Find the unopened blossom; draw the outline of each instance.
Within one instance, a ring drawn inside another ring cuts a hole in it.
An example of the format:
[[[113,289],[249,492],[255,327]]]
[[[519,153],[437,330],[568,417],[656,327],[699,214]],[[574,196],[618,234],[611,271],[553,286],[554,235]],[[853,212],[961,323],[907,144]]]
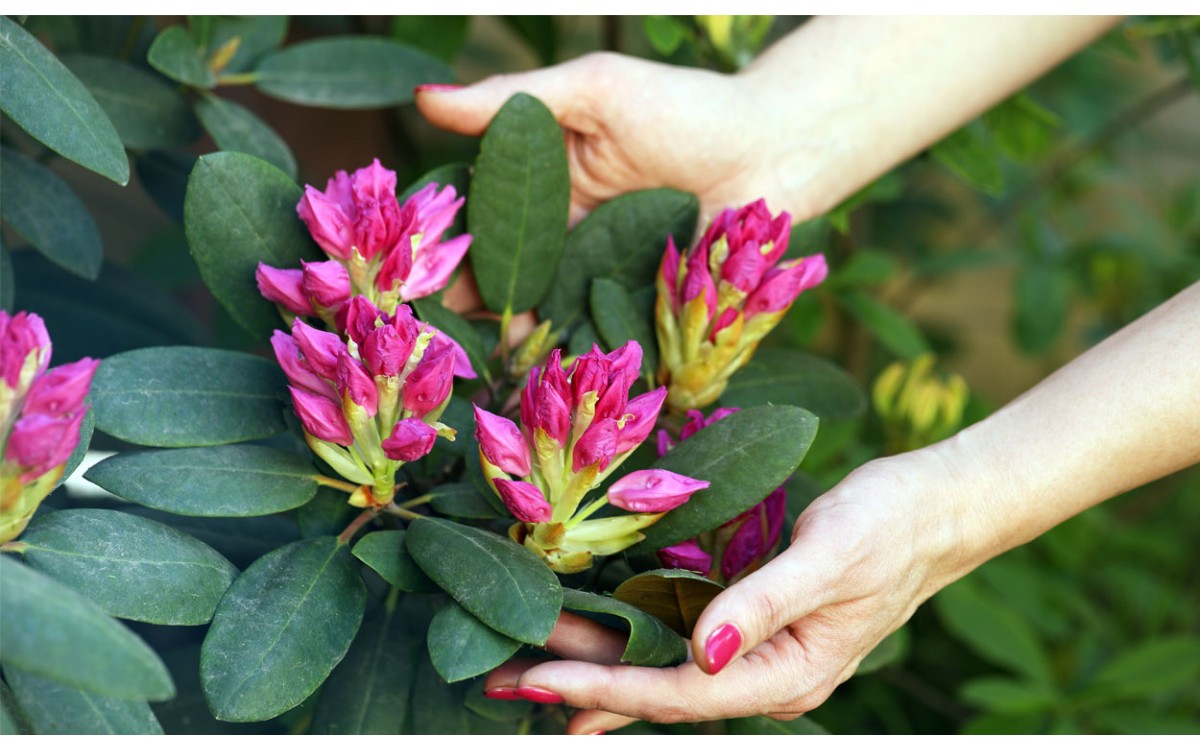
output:
[[[934,371],[935,359],[934,354],[924,354],[909,363],[895,362],[884,369],[876,379],[872,393],[873,404],[883,423],[890,454],[915,450],[943,439],[954,433],[960,427],[969,395],[966,381],[958,374],[942,376]]]
[[[650,435],[667,393],[664,387],[630,399],[629,390],[638,380],[642,351],[635,340],[608,355],[596,347],[564,369],[560,350],[553,351],[544,367],[532,369],[520,399],[520,424],[476,407],[476,431],[484,475],[517,522],[510,529],[510,536],[543,558],[552,569],[566,574],[589,568],[593,556],[617,553],[644,538],[641,530],[709,484],[663,470],[634,471],[612,484],[608,494],[584,505],[585,495],[600,484]],[[590,520],[593,514],[608,503],[633,513]]]
[[[698,537],[658,550],[659,562],[666,568],[686,569],[725,583],[731,583],[755,570],[772,557],[781,539],[786,513],[786,490],[781,486],[770,493],[766,498],[718,527]],[[706,427],[739,410],[735,408],[723,408],[715,411],[707,418],[697,410],[690,411],[686,422],[680,432],[680,439],[685,440]],[[664,429],[659,434],[659,455],[665,454],[674,444]],[[714,558],[719,561],[718,568],[713,569]]]
[[[748,361],[761,339],[775,327],[799,295],[824,280],[828,269],[821,254],[784,261],[792,220],[786,212],[774,218],[761,200],[736,210],[726,210],[715,219],[694,249],[680,253],[670,238],[657,278],[656,328],[660,352],[659,381],[670,388],[666,406],[675,413],[703,407],[718,399],[732,375]]]
[[[90,358],[48,369],[51,352],[51,343],[43,321],[37,314],[19,312],[12,316],[0,309],[0,444],[4,450],[0,466],[0,542],[11,540],[22,532],[40,503],[54,488],[62,477],[65,465],[78,444],[81,424],[86,412],[85,402],[98,361]]]

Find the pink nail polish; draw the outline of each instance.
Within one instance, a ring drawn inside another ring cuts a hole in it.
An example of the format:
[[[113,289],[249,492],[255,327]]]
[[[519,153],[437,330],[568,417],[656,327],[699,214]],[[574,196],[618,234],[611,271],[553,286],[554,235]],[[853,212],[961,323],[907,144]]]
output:
[[[710,673],[714,675],[721,671],[732,659],[741,647],[742,641],[742,635],[736,626],[731,623],[726,623],[710,634],[705,643],[705,654],[709,665]]]
[[[414,87],[414,93],[435,92],[447,92],[461,89],[462,85],[452,84],[444,84],[433,83],[429,84],[421,84]]]
[[[565,702],[563,697],[552,691],[543,688],[530,686],[516,688],[516,695],[523,699],[538,703],[547,704],[556,704]]]
[[[517,689],[513,687],[498,687],[483,691],[484,697],[495,700],[518,700],[521,698],[517,693]]]

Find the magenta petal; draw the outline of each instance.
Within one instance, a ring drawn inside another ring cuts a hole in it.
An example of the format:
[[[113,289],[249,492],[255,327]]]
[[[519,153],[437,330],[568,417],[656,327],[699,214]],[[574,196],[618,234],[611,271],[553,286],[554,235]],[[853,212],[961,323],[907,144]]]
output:
[[[345,446],[353,444],[352,433],[340,406],[330,399],[295,387],[289,387],[293,400],[294,408],[304,427],[308,432],[319,439]]]
[[[677,444],[673,441],[668,431],[664,429],[658,431],[657,438],[657,452],[659,457],[665,456],[668,451]]]
[[[721,279],[745,293],[749,293],[757,287],[766,271],[771,265],[761,251],[758,242],[747,242],[730,254],[721,267]]]
[[[470,234],[462,234],[448,241],[419,251],[401,291],[401,299],[405,301],[426,297],[445,287],[470,246],[472,238]]]
[[[451,392],[453,380],[454,358],[452,353],[448,351],[438,356],[431,357],[427,355],[410,375],[403,387],[402,400],[403,407],[411,412],[414,416],[423,417],[443,402]]]
[[[382,441],[382,449],[390,459],[408,462],[415,461],[427,455],[432,451],[437,434],[436,429],[417,418],[411,418],[398,421],[390,436]]]
[[[35,357],[37,364],[32,376],[36,377],[45,372],[51,357],[52,349],[50,338],[42,318],[36,314],[20,311],[10,317],[6,311],[0,309],[0,375],[10,388],[16,390],[19,386],[21,372],[29,355],[36,352]]]
[[[85,414],[82,410],[70,417],[40,413],[25,416],[15,422],[8,437],[5,459],[28,470],[22,474],[31,478],[42,474],[65,462],[78,443],[80,425]]]
[[[613,373],[621,373],[627,383],[631,384],[636,381],[639,375],[643,356],[643,352],[639,342],[631,339],[624,345],[606,356],[612,366]]]
[[[711,571],[712,563],[712,557],[702,549],[696,540],[689,540],[658,550],[658,557],[664,568],[689,570],[707,577]]]
[[[681,303],[679,296],[679,270],[682,258],[674,243],[673,237],[669,235],[667,245],[659,271],[668,296],[667,302],[673,312],[678,313]]]
[[[301,356],[292,336],[282,331],[276,330],[271,337],[271,344],[277,360],[284,372],[290,384],[313,393],[327,396],[333,398],[335,393],[328,381],[318,376]]]
[[[634,448],[645,440],[653,430],[667,394],[667,388],[664,386],[630,400],[625,409],[622,426],[619,431],[616,452],[619,454]]]
[[[691,253],[687,259],[687,271],[683,284],[683,302],[690,302],[702,296],[710,319],[715,313],[717,305],[717,290],[709,270],[708,250],[702,247]]]
[[[520,477],[528,477],[531,472],[531,458],[528,444],[517,425],[510,420],[483,410],[476,406],[474,407],[476,426],[475,435],[480,445],[481,450],[488,461],[505,473]]]
[[[478,377],[464,348],[453,338],[430,324],[426,324],[427,328],[435,332],[435,336],[430,345],[430,350],[436,354],[445,348],[449,349],[454,359],[454,376],[464,379],[474,379]]]
[[[302,261],[302,288],[307,299],[327,309],[335,309],[348,302],[351,297],[351,284],[349,274],[345,267],[339,262],[331,260],[311,263]]]
[[[654,513],[668,511],[686,502],[692,494],[709,486],[709,482],[695,479],[661,469],[650,469],[631,472],[614,483],[608,491],[608,500],[614,506],[637,513]]]
[[[570,379],[572,398],[575,405],[581,404],[586,393],[596,392],[598,397],[603,389],[607,387],[609,380],[610,363],[599,349],[594,346],[593,351],[577,357],[572,368]]]
[[[294,314],[304,316],[316,315],[303,287],[303,272],[298,269],[277,269],[259,262],[255,276],[260,294],[269,301],[277,303]]]
[[[348,179],[344,172],[340,172],[330,180],[325,194],[310,186],[306,186],[304,195],[297,207],[297,213],[306,226],[315,241],[330,257],[345,260],[350,258],[353,241],[352,226],[349,209]],[[347,191],[345,195],[341,195],[344,186]]]
[[[23,414],[28,415],[40,413],[56,416],[72,414],[81,408],[89,390],[94,373],[99,364],[99,360],[85,358],[76,362],[58,366],[47,371],[34,381],[24,401]]]
[[[616,454],[617,436],[618,429],[616,419],[596,419],[582,435],[574,447],[572,459],[572,470],[578,472],[585,467],[597,464],[600,471],[604,470]]]
[[[549,355],[545,367],[541,369],[542,377],[541,382],[556,390],[563,402],[570,409],[572,405],[572,390],[571,385],[568,381],[567,373],[561,363],[562,349],[554,349]],[[531,372],[531,379],[537,376]]]
[[[508,480],[497,478],[494,482],[496,489],[505,505],[516,518],[524,522],[537,523],[550,521],[552,514],[552,507],[538,488],[532,484],[517,480]]]
[[[819,284],[826,278],[828,271],[827,265],[822,255],[816,255],[794,261],[787,262],[771,270],[764,276],[761,284],[747,299],[744,306],[744,313],[747,320],[761,313],[774,312],[786,309],[802,292]]]
[[[346,344],[335,334],[319,330],[298,319],[293,323],[292,336],[295,344],[312,370],[325,379],[332,381],[336,380],[337,361],[340,353],[347,350]]]
[[[339,356],[336,374],[336,384],[338,393],[344,395],[348,393],[352,402],[365,409],[368,416],[374,417],[378,410],[378,390],[374,381],[364,366],[350,355],[348,351],[343,350]]]
[[[383,313],[363,295],[356,295],[344,308],[345,316],[343,322],[343,329],[348,337],[361,347],[366,337],[382,323]]]
[[[538,388],[534,396],[532,427],[542,429],[561,446],[565,447],[569,439],[571,427],[571,417],[569,409],[556,389],[544,381]]]

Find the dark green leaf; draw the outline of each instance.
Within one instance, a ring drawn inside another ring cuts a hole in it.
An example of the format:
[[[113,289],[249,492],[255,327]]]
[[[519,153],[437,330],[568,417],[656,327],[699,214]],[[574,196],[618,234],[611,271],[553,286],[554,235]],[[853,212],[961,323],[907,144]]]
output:
[[[410,197],[430,184],[436,184],[443,187],[449,185],[454,187],[457,195],[461,197],[467,194],[470,182],[470,165],[460,163],[444,165],[436,168],[423,175],[407,187],[397,198],[401,205]],[[466,211],[460,211],[451,227],[447,232],[447,236],[459,235],[465,228],[465,222],[461,221]]]
[[[155,735],[164,733],[162,728],[145,700],[129,700],[98,695],[6,665],[5,673],[23,713],[35,733],[41,735]]]
[[[464,704],[470,711],[484,718],[499,722],[513,722],[521,720],[530,714],[537,705],[527,701],[510,701],[498,700],[484,697],[484,680],[476,680],[471,683],[464,700]]]
[[[1195,712],[1188,712],[1185,706],[1183,715],[1166,716],[1149,713],[1146,705],[1134,705],[1126,707],[1111,706],[1093,714],[1095,724],[1104,731],[1117,734],[1140,735],[1200,735],[1200,719],[1196,719]]]
[[[960,129],[932,147],[931,153],[935,159],[957,176],[972,186],[992,196],[1002,194],[1004,182],[997,151],[976,131],[975,126],[971,125]]]
[[[76,275],[92,280],[98,277],[103,257],[100,234],[88,210],[67,184],[48,168],[9,148],[1,148],[0,153],[0,212],[5,220],[34,247],[55,263]]]
[[[31,136],[63,156],[122,185],[129,180],[129,164],[119,136],[111,121],[83,84],[37,40],[17,24],[5,17],[0,17],[0,109]]]
[[[502,731],[514,732],[516,724],[505,725],[482,716],[466,708],[466,696],[470,688],[468,683],[448,684],[440,677],[429,661],[427,654],[423,652],[418,659],[418,665],[412,692],[411,714],[412,718],[412,732],[416,734],[444,735],[455,734],[496,734]]]
[[[398,41],[426,52],[446,62],[451,62],[466,43],[471,16],[445,16],[421,15],[419,16],[393,16],[391,26],[391,36]]]
[[[252,333],[264,339],[283,324],[276,306],[260,296],[255,280],[255,271],[259,262],[281,268],[299,267],[299,260],[319,260],[316,247],[295,211],[303,192],[283,172],[258,158],[233,152],[220,152],[201,157],[192,171],[185,201],[185,227],[191,250],[205,283],[236,321]]]
[[[740,411],[717,422],[676,446],[653,466],[711,482],[710,487],[693,495],[687,503],[672,511],[646,530],[646,539],[631,549],[635,553],[646,553],[690,538],[703,531],[713,529],[758,502],[782,483],[795,471],[816,434],[817,419],[804,409],[788,406],[760,406]]]
[[[1003,677],[985,677],[969,681],[961,687],[959,694],[963,702],[990,712],[1006,715],[1041,713],[1051,709],[1060,699],[1055,688],[1051,685],[1023,682]]]
[[[432,508],[440,515],[468,519],[490,520],[502,517],[471,483],[464,482],[441,485],[430,491]]]
[[[473,267],[483,300],[490,310],[522,312],[540,303],[551,287],[562,254],[566,235],[569,188],[566,153],[561,129],[551,112],[539,101],[526,94],[513,95],[493,119],[483,139],[470,188],[468,223],[473,239],[470,252]]]
[[[837,295],[845,308],[887,349],[895,356],[906,359],[912,359],[929,350],[929,346],[919,328],[898,312],[880,302],[876,299],[860,291],[849,291]]]
[[[1024,268],[1017,278],[1015,292],[1015,314],[1013,326],[1016,339],[1022,350],[1030,354],[1045,353],[1060,337],[1065,325],[1069,303],[1070,279],[1065,269],[1050,265],[1038,263]]]
[[[583,354],[591,350],[592,346],[600,343],[600,336],[590,321],[583,321],[576,327],[569,340],[567,350],[569,355],[578,355]]]
[[[651,15],[644,18],[643,27],[647,37],[655,51],[660,55],[668,57],[674,54],[678,49],[690,32],[685,26],[671,16]]]
[[[76,54],[62,57],[62,61],[86,86],[110,118],[125,146],[132,149],[171,148],[189,145],[200,136],[200,131],[189,109],[186,98],[174,87],[162,79],[133,64],[107,57]]]
[[[206,518],[180,516],[148,508],[133,505],[127,512],[160,521],[191,535],[211,546],[242,570],[267,553],[301,538],[296,519],[290,515],[275,515],[254,517]]]
[[[97,371],[91,391],[98,429],[132,443],[157,447],[187,447],[224,444],[267,437],[287,430],[282,416],[284,379],[279,366],[261,357],[237,352],[190,347],[163,347],[136,350],[104,359]]]
[[[628,291],[615,281],[601,278],[593,281],[590,296],[591,313],[594,324],[604,339],[609,349],[616,349],[631,340],[636,340],[641,344],[643,355],[641,370],[646,376],[652,379],[658,368],[657,341],[650,320],[644,318]]]
[[[969,578],[949,586],[933,598],[934,608],[945,627],[975,653],[991,662],[1004,666],[1030,678],[1035,682],[1050,685],[1054,683],[1046,652],[1029,624],[1003,602],[985,595]]]
[[[696,227],[700,204],[694,195],[669,189],[656,189],[629,193],[602,204],[568,234],[563,257],[549,294],[538,310],[540,319],[551,319],[556,331],[571,330],[586,308],[591,280],[597,278],[610,279],[631,290],[653,283],[669,238],[673,237],[677,247],[681,249],[689,244]]]
[[[684,662],[688,655],[686,642],[670,627],[641,608],[627,603],[614,597],[607,597],[567,588],[563,592],[565,609],[611,615],[625,620],[630,628],[628,643],[622,657],[622,662],[638,666],[653,667],[672,666]]]
[[[233,101],[215,96],[208,96],[198,99],[195,105],[195,113],[206,130],[220,149],[248,154],[259,158],[275,166],[292,179],[296,179],[297,167],[295,159],[285,141],[266,123],[248,109]]]
[[[1062,119],[1033,101],[1028,95],[1022,92],[1000,104],[985,114],[984,120],[996,145],[1010,158],[1019,161],[1028,161],[1044,155],[1052,145],[1057,130],[1062,127]]]
[[[1129,648],[1115,658],[1100,670],[1087,692],[1115,697],[1148,696],[1194,685],[1200,670],[1200,638],[1188,635],[1179,635],[1146,642]]]
[[[895,272],[896,265],[892,257],[881,252],[867,250],[857,252],[843,265],[833,273],[827,283],[830,287],[847,288],[878,285],[890,279]]]
[[[0,682],[0,735],[18,735],[31,734],[33,731],[21,710],[7,684]]]
[[[309,501],[316,492],[315,469],[309,462],[290,453],[254,445],[215,446],[118,454],[95,465],[85,474],[86,478],[114,494],[141,505],[187,516],[221,517],[266,515],[292,509]]]
[[[0,308],[10,312],[14,310],[15,287],[14,270],[11,256],[7,248],[0,241]]]
[[[272,96],[298,104],[333,108],[356,109],[387,107],[411,103],[415,85],[452,81],[454,75],[443,63],[416,50],[385,38],[358,36],[324,38],[293,45],[265,57],[257,67],[259,89]]]
[[[455,602],[450,602],[435,616],[428,629],[427,646],[432,664],[442,678],[449,683],[456,682],[485,673],[505,662],[514,655],[521,646],[519,642],[499,633],[485,625]]]
[[[555,61],[558,39],[553,17],[547,16],[523,15],[519,16],[504,16],[503,21],[523,40],[529,45],[538,58],[541,65],[552,65]]]
[[[178,82],[203,89],[212,88],[216,83],[216,78],[185,28],[178,25],[171,25],[161,31],[154,40],[147,54],[147,62],[161,73]]]
[[[347,502],[348,496],[345,491],[323,485],[318,490],[313,499],[298,509],[297,520],[304,538],[310,538],[320,536],[338,536],[361,511]]]
[[[721,404],[727,406],[747,407],[770,403],[802,406],[823,420],[848,420],[860,416],[865,409],[866,397],[862,390],[849,374],[826,360],[799,351],[780,349],[759,350],[752,360],[733,376],[721,398]]]
[[[74,509],[37,516],[21,539],[26,545],[24,556],[29,564],[85,595],[114,617],[166,625],[199,625],[209,622],[220,598],[238,573],[236,569],[216,551],[188,535],[160,523],[126,513],[97,509]]]
[[[235,73],[247,70],[265,53],[278,48],[286,39],[289,16],[202,16],[189,18],[190,31],[198,46],[202,47],[209,56],[235,37],[239,39],[237,51],[223,69],[222,73]],[[202,28],[205,34],[196,33]]]
[[[79,439],[75,448],[66,462],[62,476],[56,486],[61,486],[75,471],[79,467],[86,455],[93,435],[95,422],[93,410],[88,399],[86,412],[80,426]]]
[[[412,305],[420,319],[431,324],[448,335],[463,347],[467,354],[473,369],[481,376],[486,372],[488,355],[478,334],[468,322],[433,299],[412,300]]]
[[[234,583],[220,603],[201,650],[201,676],[207,698],[216,718],[226,721],[257,721],[274,717],[299,704],[322,684],[349,649],[363,618],[367,595],[350,552],[332,536],[297,542],[265,556],[244,572]]]
[[[0,558],[0,651],[3,655],[6,670],[17,669],[103,695],[128,699],[167,699],[174,693],[170,677],[160,659],[140,638],[69,588],[5,555]]]
[[[888,636],[873,649],[860,663],[854,675],[867,674],[900,661],[905,657],[909,649],[909,634],[907,629],[901,628]]]
[[[720,584],[690,571],[675,569],[662,569],[635,575],[619,585],[613,593],[613,597],[649,614],[683,637],[690,638],[695,624],[703,610],[724,588]]]
[[[561,609],[562,592],[557,578],[541,560],[507,538],[485,531],[439,519],[427,518],[413,521],[406,533],[405,544],[413,558],[426,574],[468,611],[494,630],[524,643],[544,645]]]
[[[185,151],[174,150],[172,151],[153,151],[141,154],[136,158],[135,167],[139,180],[153,202],[177,224],[182,225],[184,220],[184,202],[189,175],[197,159],[196,155]]]
[[[406,531],[402,530],[374,531],[365,535],[353,546],[353,555],[378,573],[385,581],[403,591],[415,593],[431,593],[439,590],[436,584],[426,576],[409,554],[404,540]]]
[[[726,720],[726,727],[729,734],[736,735],[825,735],[829,732],[812,720],[803,716],[786,722],[770,718],[766,716],[754,716]]]

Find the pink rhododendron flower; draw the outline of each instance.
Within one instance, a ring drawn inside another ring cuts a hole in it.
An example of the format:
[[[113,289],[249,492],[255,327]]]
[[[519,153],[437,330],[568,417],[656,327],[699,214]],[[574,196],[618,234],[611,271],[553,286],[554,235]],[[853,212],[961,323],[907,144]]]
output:
[[[630,473],[615,482],[608,491],[608,501],[616,507],[635,512],[663,512],[674,509],[688,500],[693,493],[709,487],[710,482],[697,480],[662,469],[648,469]]]

